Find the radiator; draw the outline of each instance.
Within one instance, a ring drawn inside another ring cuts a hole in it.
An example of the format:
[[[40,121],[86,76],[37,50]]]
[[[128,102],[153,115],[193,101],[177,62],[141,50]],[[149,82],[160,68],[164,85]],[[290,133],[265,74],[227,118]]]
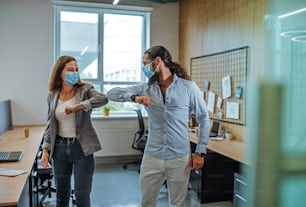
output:
[[[95,157],[112,156],[136,155],[139,154],[139,151],[135,150],[131,147],[134,136],[134,134],[135,130],[129,129],[117,129],[103,129],[97,130],[98,135],[103,149],[95,153]]]

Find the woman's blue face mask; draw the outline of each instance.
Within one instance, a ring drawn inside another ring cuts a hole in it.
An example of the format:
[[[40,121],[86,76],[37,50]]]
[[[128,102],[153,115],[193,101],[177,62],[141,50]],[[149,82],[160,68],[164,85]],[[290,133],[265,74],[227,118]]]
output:
[[[151,63],[146,65],[143,67],[143,71],[146,77],[149,79],[156,73],[154,72],[150,69],[150,67],[152,63],[151,61]]]
[[[64,81],[69,84],[72,85],[74,85],[78,82],[79,78],[79,73],[77,72],[66,72],[66,76]]]

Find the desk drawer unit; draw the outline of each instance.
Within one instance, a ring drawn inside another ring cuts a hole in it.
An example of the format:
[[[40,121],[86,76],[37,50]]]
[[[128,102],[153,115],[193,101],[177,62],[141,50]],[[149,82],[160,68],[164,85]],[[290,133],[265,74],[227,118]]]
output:
[[[234,176],[234,172],[238,172],[239,167],[239,163],[216,153],[208,153],[205,157],[205,165],[201,170],[197,171],[192,171],[190,176],[191,180],[190,185],[191,183],[191,191],[195,192],[200,203],[205,203],[221,201],[233,201],[233,196],[234,182],[233,184]]]
[[[248,185],[247,183],[247,179],[246,178],[242,176],[237,173],[235,173],[234,176],[234,190],[233,201],[234,207],[246,207],[247,205],[247,198],[246,194]]]

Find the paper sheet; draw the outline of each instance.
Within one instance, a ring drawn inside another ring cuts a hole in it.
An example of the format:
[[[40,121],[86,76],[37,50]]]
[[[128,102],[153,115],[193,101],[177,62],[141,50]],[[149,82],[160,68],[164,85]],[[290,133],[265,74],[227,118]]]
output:
[[[227,102],[226,109],[226,118],[239,119],[239,103],[233,102]]]
[[[222,79],[222,93],[223,99],[225,99],[229,97],[231,97],[231,84],[230,77],[229,75],[223,78]]]
[[[13,169],[8,169],[0,168],[0,176],[8,176],[12,177],[10,176],[15,176],[26,173],[26,171],[20,170],[15,170],[17,169],[11,170]]]
[[[208,99],[208,103],[207,107],[208,111],[213,113],[214,112],[215,98],[215,93],[214,93],[210,91],[209,90]]]
[[[208,91],[209,89],[210,82],[207,80],[204,81],[204,86],[203,87],[204,91]]]
[[[220,110],[221,109],[222,99],[221,97],[218,97],[217,102],[217,108]]]

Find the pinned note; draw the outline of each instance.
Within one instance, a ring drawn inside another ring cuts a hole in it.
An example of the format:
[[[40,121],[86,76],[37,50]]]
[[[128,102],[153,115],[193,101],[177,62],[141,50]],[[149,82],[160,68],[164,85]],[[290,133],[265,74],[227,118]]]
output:
[[[217,107],[220,111],[222,103],[222,98],[220,97],[218,97],[217,102]]]
[[[226,118],[239,119],[239,103],[235,102],[227,102],[226,107]]]
[[[226,77],[222,78],[222,93],[223,99],[225,99],[229,97],[231,97],[231,84],[230,75],[227,75],[229,76],[224,76]]]
[[[208,102],[207,107],[208,111],[213,113],[214,112],[215,98],[215,93],[214,93],[210,91],[209,90],[208,98]]]

